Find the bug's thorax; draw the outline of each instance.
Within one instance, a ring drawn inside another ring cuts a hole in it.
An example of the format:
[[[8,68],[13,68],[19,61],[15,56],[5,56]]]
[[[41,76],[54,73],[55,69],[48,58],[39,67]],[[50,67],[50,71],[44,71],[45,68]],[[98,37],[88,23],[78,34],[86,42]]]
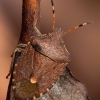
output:
[[[65,46],[63,39],[63,35],[64,35],[62,30],[60,29],[62,28],[57,28],[55,29],[51,32],[47,34],[44,34],[40,36],[37,35],[33,36],[33,41],[31,43],[34,49],[42,54],[47,57],[55,61],[55,62],[64,63],[68,63],[70,59],[70,55]]]

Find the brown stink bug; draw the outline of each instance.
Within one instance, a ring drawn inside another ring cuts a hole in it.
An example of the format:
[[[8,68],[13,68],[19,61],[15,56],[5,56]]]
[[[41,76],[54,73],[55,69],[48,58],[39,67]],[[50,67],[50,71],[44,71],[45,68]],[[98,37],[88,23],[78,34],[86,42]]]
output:
[[[53,11],[53,28],[51,32],[46,34],[42,34],[39,29],[39,19],[40,15],[39,14],[40,10],[39,8],[40,4],[40,0],[23,0],[23,9],[22,30],[20,39],[16,49],[15,50],[12,57],[12,60],[10,72],[7,76],[7,79],[10,74],[11,74],[10,82],[9,84],[7,96],[6,100],[33,100],[43,96],[46,92],[48,92],[55,83],[61,74],[65,66],[67,65],[71,58],[70,59],[70,55],[66,48],[63,40],[63,36],[67,33],[78,28],[87,24],[90,24],[91,22],[84,23],[71,29],[66,32],[64,32],[60,29],[62,28],[55,28],[55,14],[53,0],[51,0],[52,7]]]

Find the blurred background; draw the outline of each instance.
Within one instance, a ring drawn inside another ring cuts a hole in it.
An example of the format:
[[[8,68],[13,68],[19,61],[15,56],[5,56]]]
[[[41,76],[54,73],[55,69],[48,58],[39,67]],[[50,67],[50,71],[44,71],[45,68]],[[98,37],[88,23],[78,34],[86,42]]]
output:
[[[66,46],[71,55],[71,61],[68,65],[68,66],[77,79],[83,82],[86,86],[88,90],[91,100],[100,100],[100,0],[54,0],[56,16],[56,26],[60,27],[65,31],[71,28],[84,22],[91,21],[95,22],[94,23],[90,25],[85,26],[67,34],[64,38]],[[15,48],[19,38],[19,36],[21,29],[21,22],[22,4],[22,0],[0,0],[0,100],[5,100],[6,96],[7,89],[9,81],[10,80],[5,78],[8,73],[10,67],[11,59],[10,55],[11,55]],[[50,0],[41,0],[41,32],[44,33],[51,31],[52,23],[52,13]]]

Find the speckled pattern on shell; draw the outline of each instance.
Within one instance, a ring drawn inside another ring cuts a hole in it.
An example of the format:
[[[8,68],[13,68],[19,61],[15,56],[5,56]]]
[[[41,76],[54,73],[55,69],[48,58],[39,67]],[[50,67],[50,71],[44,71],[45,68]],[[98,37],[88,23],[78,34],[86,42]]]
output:
[[[90,100],[89,96],[88,95],[87,91],[84,84],[78,81],[72,74],[69,69],[70,68],[65,67],[62,74],[61,74],[59,78],[55,84],[51,89],[51,90],[44,95],[44,96],[37,99],[35,100]]]

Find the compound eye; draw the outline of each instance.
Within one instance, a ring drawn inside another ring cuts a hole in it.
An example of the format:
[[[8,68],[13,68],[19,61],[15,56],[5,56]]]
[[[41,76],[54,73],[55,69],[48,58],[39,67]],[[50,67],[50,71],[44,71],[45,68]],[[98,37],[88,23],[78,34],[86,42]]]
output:
[[[40,52],[41,51],[41,47],[37,44],[32,44],[32,46],[36,51]]]

